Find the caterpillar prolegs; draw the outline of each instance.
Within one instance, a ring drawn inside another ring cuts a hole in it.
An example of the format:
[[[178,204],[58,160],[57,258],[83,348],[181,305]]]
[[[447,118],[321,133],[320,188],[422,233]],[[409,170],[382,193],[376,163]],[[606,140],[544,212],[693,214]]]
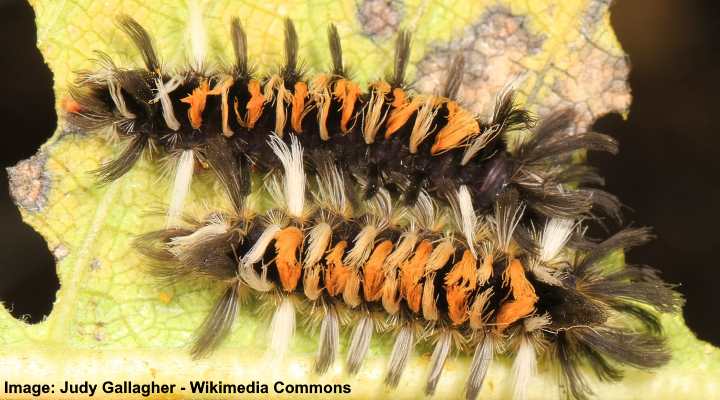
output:
[[[473,113],[457,98],[465,61],[459,56],[449,66],[445,84],[434,94],[416,93],[405,79],[412,39],[407,31],[398,35],[392,72],[363,89],[352,79],[343,60],[338,31],[331,25],[328,34],[332,71],[310,77],[299,60],[298,38],[291,20],[285,23],[285,60],[275,73],[259,77],[248,62],[248,41],[238,18],[229,28],[235,57],[233,66],[213,71],[206,66],[203,35],[195,35],[189,70],[170,71],[162,66],[148,31],[130,17],[120,17],[120,26],[142,54],[144,68],[124,69],[99,52],[97,70],[80,72],[66,107],[71,122],[86,131],[110,131],[126,142],[122,154],[96,171],[104,183],[121,178],[143,154],[159,154],[170,162],[175,175],[165,228],[138,236],[135,247],[149,259],[152,273],[164,281],[205,280],[222,288],[222,293],[197,334],[191,353],[196,357],[206,356],[220,345],[230,329],[246,296],[274,306],[268,339],[270,353],[280,359],[287,350],[300,314],[320,328],[315,371],[321,375],[344,355],[339,343],[342,330],[350,330],[344,363],[349,375],[359,372],[374,335],[395,335],[384,379],[389,387],[397,386],[416,345],[425,342],[433,345],[424,390],[433,395],[448,357],[459,355],[471,358],[465,392],[468,399],[475,399],[495,358],[506,353],[512,358],[512,396],[522,400],[539,361],[557,364],[561,383],[571,397],[582,398],[591,393],[583,368],[587,365],[602,380],[620,380],[622,364],[643,369],[660,366],[669,359],[656,313],[677,311],[682,299],[649,268],[607,262],[609,255],[645,243],[652,235],[647,228],[626,228],[601,241],[586,237],[586,226],[607,216],[620,220],[618,200],[598,187],[603,178],[573,155],[582,150],[617,152],[614,139],[594,132],[572,132],[573,110],[558,110],[538,120],[516,102],[512,88],[500,92],[487,120]],[[184,214],[184,200],[196,171],[212,170],[231,206],[197,217]]]

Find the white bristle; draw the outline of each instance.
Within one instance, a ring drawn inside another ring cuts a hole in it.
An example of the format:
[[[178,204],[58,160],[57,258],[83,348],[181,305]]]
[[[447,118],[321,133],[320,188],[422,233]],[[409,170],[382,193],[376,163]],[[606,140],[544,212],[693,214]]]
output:
[[[367,105],[363,110],[361,119],[363,136],[366,144],[370,144],[374,143],[376,135],[383,124],[389,111],[387,108],[383,113],[383,107],[385,96],[386,95],[379,90],[371,90],[369,99]]]
[[[120,84],[116,79],[112,78],[108,78],[107,83],[109,93],[113,102],[120,113],[124,118],[131,119],[135,119],[137,116],[128,110],[123,96]]]
[[[383,231],[393,221],[403,217],[406,213],[404,208],[395,209],[393,205],[393,200],[391,195],[388,190],[381,187],[375,195],[366,205],[366,212],[365,219],[369,225],[374,225],[379,231]]]
[[[284,297],[280,304],[273,315],[270,327],[270,345],[269,352],[272,358],[276,360],[280,360],[284,358],[288,350],[295,331],[295,308],[290,298]]]
[[[257,273],[252,265],[244,265],[241,264],[238,270],[238,274],[241,280],[249,287],[258,292],[264,293],[274,289],[274,284],[267,279],[267,266],[263,265],[260,275]]]
[[[353,375],[358,372],[367,354],[374,330],[374,323],[372,319],[369,315],[365,315],[359,320],[352,333],[351,342],[348,349],[347,360],[347,371],[349,375]]]
[[[540,259],[542,262],[546,262],[550,261],[558,255],[569,239],[572,233],[575,224],[574,220],[562,218],[551,218],[546,224],[543,231],[540,246]]]
[[[429,257],[425,267],[425,272],[434,272],[440,270],[449,260],[452,256],[454,252],[454,247],[450,239],[445,238],[440,240],[433,250]]]
[[[426,280],[423,288],[421,304],[423,317],[428,321],[438,321],[438,312],[437,303],[438,297],[435,293],[434,281],[436,274],[435,272],[431,272],[426,275]]]
[[[173,130],[176,131],[182,126],[177,120],[175,116],[173,106],[169,94],[177,88],[182,81],[182,77],[173,77],[169,82],[163,82],[162,78],[156,78],[155,82],[157,89],[157,94],[153,101],[154,102],[160,101],[162,110],[162,114],[165,122],[168,127]]]
[[[537,316],[528,317],[523,320],[523,326],[526,332],[533,332],[537,330],[542,329],[550,325],[552,321],[551,317],[549,313],[545,313],[545,314]]]
[[[398,244],[393,251],[386,259],[384,264],[384,268],[387,272],[398,266],[410,256],[415,247],[415,246],[419,239],[417,232],[413,231],[406,231],[401,234]]]
[[[327,222],[321,222],[313,227],[309,232],[306,238],[306,243],[308,243],[305,255],[304,264],[304,268],[308,268],[320,262],[331,241],[332,233],[332,228]]]
[[[430,366],[425,389],[425,393],[430,396],[434,394],[447,358],[450,352],[452,342],[452,338],[449,331],[444,331],[440,336],[432,354],[430,361]]]
[[[385,382],[388,386],[393,387],[397,386],[409,359],[414,347],[414,332],[411,326],[406,325],[401,328],[396,337],[391,354],[386,377]]]
[[[172,237],[168,244],[169,250],[176,256],[180,256],[195,246],[205,241],[228,232],[229,226],[226,221],[221,220],[217,220],[196,230],[196,231],[188,235],[182,236]]]
[[[517,205],[509,206],[504,204],[496,203],[495,216],[494,222],[496,231],[496,235],[499,249],[504,252],[508,251],[515,231],[524,213],[526,206],[524,203]]]
[[[398,313],[400,309],[400,297],[397,295],[398,285],[399,284],[396,270],[392,267],[386,274],[382,289],[382,302],[383,306],[388,313],[388,314],[393,315]]]
[[[337,355],[339,347],[339,338],[340,332],[338,316],[334,307],[329,307],[321,323],[320,336],[320,340],[318,352],[315,365],[315,372],[319,374],[325,373],[333,364]]]
[[[265,254],[266,250],[276,235],[282,228],[280,225],[274,224],[266,227],[266,228],[250,249],[241,260],[241,264],[244,266],[251,266],[261,260],[262,256]]]
[[[291,97],[291,93],[286,88],[284,83],[281,78],[278,78],[276,86],[277,94],[275,101],[275,126],[274,131],[278,136],[283,137],[287,116],[286,109],[286,100]]]
[[[360,287],[361,281],[359,267],[356,271],[351,271],[346,280],[345,287],[342,294],[343,301],[351,308],[355,308],[362,303],[362,298],[360,295]]]
[[[305,295],[309,300],[314,301],[318,299],[322,294],[324,289],[320,285],[320,276],[322,272],[322,266],[318,264],[304,267],[303,280],[303,290]]]
[[[478,258],[475,246],[475,232],[477,228],[477,217],[475,213],[470,192],[466,185],[461,185],[457,192],[457,196],[461,222],[461,228],[467,242],[469,249],[475,258]]]
[[[320,169],[320,174],[315,178],[318,184],[318,188],[317,192],[313,192],[316,202],[324,208],[326,208],[340,215],[346,216],[351,211],[351,207],[346,195],[346,189],[343,174],[338,167],[329,163],[324,168]]]
[[[512,400],[523,400],[527,399],[528,387],[532,378],[535,374],[537,369],[537,362],[536,353],[533,345],[527,335],[523,334],[521,340],[518,350],[513,363],[511,373],[512,395]]]
[[[267,279],[267,266],[263,264],[260,276],[255,270],[254,265],[261,260],[271,242],[273,241],[277,233],[281,230],[283,225],[280,223],[271,223],[265,229],[259,238],[255,242],[248,252],[243,256],[239,263],[239,274],[241,279],[249,286],[255,290],[261,292],[266,292],[270,290],[274,287],[273,283]],[[269,214],[269,219],[274,219],[274,214]]]
[[[170,203],[167,214],[167,227],[175,227],[180,224],[181,216],[186,198],[189,192],[192,181],[195,159],[193,150],[184,150],[179,157],[175,172],[175,176],[172,188]]]
[[[287,208],[288,214],[293,217],[302,217],[304,208],[306,177],[305,178],[303,159],[303,149],[295,135],[291,135],[291,144],[289,148],[278,135],[271,135],[268,144],[281,162],[284,169],[284,176],[283,185],[285,201]]]
[[[202,0],[188,0],[189,20],[189,32],[192,56],[191,59],[191,65],[195,71],[202,71],[206,59],[208,40],[204,22],[203,13]]]
[[[374,242],[379,230],[375,226],[367,225],[358,233],[354,239],[354,246],[347,254],[344,259],[344,264],[351,268],[359,268],[369,257],[373,249]]]
[[[438,217],[437,205],[430,195],[425,190],[421,190],[416,201],[414,206],[409,211],[409,213],[412,218],[410,221],[411,227],[415,225],[422,229],[433,230],[437,229],[442,222]]]
[[[461,161],[461,165],[464,166],[469,162],[484,148],[494,139],[497,137],[501,130],[501,127],[497,125],[493,125],[493,126],[486,128],[482,133],[472,140],[465,150],[462,157]]]
[[[557,275],[558,275],[556,271],[541,265],[534,264],[530,263],[529,267],[533,274],[538,280],[551,285],[556,286],[563,286],[561,279]]]
[[[470,372],[466,384],[466,388],[465,392],[466,396],[466,400],[475,400],[481,390],[485,378],[493,359],[494,351],[494,343],[492,335],[490,333],[486,333],[482,341],[476,346],[473,358],[470,365]]]
[[[429,95],[418,110],[416,116],[409,140],[409,150],[411,154],[417,153],[418,148],[423,141],[429,137],[434,130],[433,123],[439,109],[432,103],[435,101],[435,97]]]

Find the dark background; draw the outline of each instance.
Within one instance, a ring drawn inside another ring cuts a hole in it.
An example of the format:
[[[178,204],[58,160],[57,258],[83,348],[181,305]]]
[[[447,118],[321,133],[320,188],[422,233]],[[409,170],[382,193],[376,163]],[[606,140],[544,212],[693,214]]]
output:
[[[714,251],[720,250],[720,170],[718,161],[720,136],[720,13],[714,1],[696,2],[685,0],[619,0],[611,7],[613,27],[632,64],[630,77],[633,99],[628,121],[612,114],[600,118],[595,125],[596,130],[613,135],[621,141],[621,152],[617,157],[592,156],[591,161],[600,167],[606,177],[609,191],[619,196],[630,209],[625,211],[627,220],[635,225],[653,225],[660,239],[629,254],[630,261],[659,267],[667,281],[681,283],[679,289],[687,298],[685,316],[689,325],[701,338],[720,346],[720,255]],[[1,128],[0,161],[5,168],[32,155],[54,130],[56,122],[51,75],[37,50],[34,17],[30,6],[20,1],[0,0],[0,120]],[[0,173],[0,300],[12,307],[13,314],[38,321],[50,312],[58,285],[53,259],[42,238],[21,221],[19,213],[9,198],[6,173],[3,167]]]

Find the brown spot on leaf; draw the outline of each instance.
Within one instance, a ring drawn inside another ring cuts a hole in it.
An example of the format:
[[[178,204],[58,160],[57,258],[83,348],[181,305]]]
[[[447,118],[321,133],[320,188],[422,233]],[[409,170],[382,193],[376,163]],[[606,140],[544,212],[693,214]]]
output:
[[[93,334],[93,338],[97,341],[99,342],[104,340],[106,335],[105,334],[105,324],[102,322],[97,322],[94,329]]]
[[[435,92],[444,85],[448,68],[456,54],[462,54],[465,59],[465,70],[460,91],[458,96],[469,109],[486,116],[491,112],[497,93],[514,78],[523,74],[527,69],[520,63],[523,58],[539,53],[545,37],[530,32],[526,25],[526,17],[512,14],[509,10],[501,7],[495,7],[483,14],[479,20],[468,27],[458,37],[447,43],[436,44],[420,61],[417,68],[418,82],[417,86],[420,91],[430,93]]]
[[[631,94],[626,80],[629,72],[629,66],[624,56],[612,54],[589,41],[583,40],[572,45],[571,60],[565,68],[550,85],[550,91],[544,99],[538,111],[542,116],[553,110],[570,107],[574,108],[577,112],[575,124],[577,130],[586,130],[596,118],[614,110],[622,111],[629,107],[631,100]]]
[[[357,17],[361,25],[362,32],[366,35],[374,39],[385,39],[391,37],[397,30],[402,19],[403,13],[403,3],[398,0],[365,0],[358,3]]]
[[[520,85],[528,75],[536,75],[533,86],[527,89],[528,107],[542,117],[555,110],[569,107],[575,109],[577,113],[574,130],[586,130],[597,117],[612,111],[623,111],[627,109],[631,100],[627,79],[629,68],[625,55],[616,49],[605,49],[603,45],[608,26],[600,21],[607,15],[609,0],[592,0],[579,17],[576,34],[566,46],[570,50],[556,54],[542,70],[531,70],[524,64],[525,60],[539,53],[544,41],[544,36],[528,31],[526,17],[513,14],[505,8],[497,7],[486,12],[479,20],[450,42],[434,45],[418,64],[419,90],[426,92],[436,92],[445,82],[447,69],[456,53],[464,54],[466,69],[459,95],[466,107],[486,118],[491,114],[497,93],[515,78],[521,78]]]
[[[62,260],[69,255],[69,249],[63,244],[59,244],[54,249],[53,247],[52,252],[57,262]]]
[[[47,157],[45,153],[41,152],[25,160],[21,161],[14,166],[6,168],[9,178],[10,193],[15,203],[27,211],[34,213],[42,211],[47,203],[47,195],[51,183],[49,174],[46,169]]]
[[[591,0],[588,5],[588,6],[583,15],[581,29],[583,33],[587,35],[592,34],[599,25],[598,24],[602,18],[606,16],[608,8],[612,0]]]

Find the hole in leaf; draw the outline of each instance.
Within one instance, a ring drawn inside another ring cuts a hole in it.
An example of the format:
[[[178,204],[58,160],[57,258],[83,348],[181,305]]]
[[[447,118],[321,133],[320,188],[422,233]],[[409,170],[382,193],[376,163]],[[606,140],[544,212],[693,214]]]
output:
[[[0,26],[0,36],[13,39],[2,41],[0,52],[8,56],[0,58],[0,85],[3,89],[3,94],[0,98],[0,114],[2,118],[3,144],[0,148],[0,158],[3,167],[0,173],[0,226],[0,299],[13,316],[33,323],[40,321],[50,313],[59,285],[54,259],[42,237],[22,221],[20,214],[9,193],[7,167],[12,166],[36,153],[41,145],[50,137],[56,126],[52,77],[36,46],[36,31],[33,12],[29,4],[22,2],[10,2],[0,6],[3,22]],[[31,174],[22,175],[28,184],[37,183]]]

